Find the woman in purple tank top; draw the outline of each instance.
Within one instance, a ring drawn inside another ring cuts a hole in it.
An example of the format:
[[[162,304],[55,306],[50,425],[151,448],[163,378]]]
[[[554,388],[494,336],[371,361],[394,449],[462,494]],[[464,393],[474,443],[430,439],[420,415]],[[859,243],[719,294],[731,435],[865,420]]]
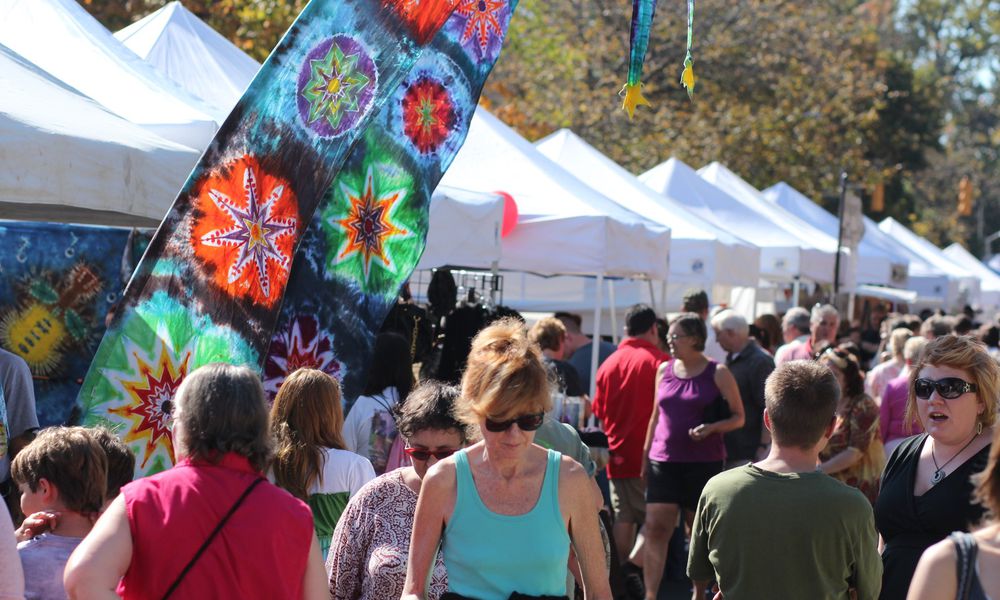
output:
[[[643,470],[647,485],[646,498],[644,577],[647,598],[655,598],[663,571],[667,549],[680,509],[686,509],[685,516],[690,525],[704,484],[713,476],[721,472],[726,455],[722,434],[743,427],[744,411],[736,381],[726,366],[716,363],[703,355],[708,330],[700,315],[685,312],[671,321],[667,337],[673,359],[660,365],[657,373],[653,413],[650,420],[645,443],[648,461]],[[721,419],[716,401],[720,396],[729,409],[730,416]]]

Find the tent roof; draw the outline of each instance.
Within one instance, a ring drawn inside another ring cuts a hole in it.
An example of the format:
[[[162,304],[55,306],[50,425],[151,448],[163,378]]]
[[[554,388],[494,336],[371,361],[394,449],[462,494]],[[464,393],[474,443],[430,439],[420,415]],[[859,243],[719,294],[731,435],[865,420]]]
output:
[[[183,89],[228,113],[240,98],[260,68],[259,64],[175,0],[114,34],[119,41]]]
[[[562,129],[536,143],[536,148],[585,183],[623,207],[671,229],[670,283],[701,284],[707,288],[714,284],[756,287],[759,273],[759,250],[686,209],[680,202],[656,193],[630,173],[568,129]]]
[[[147,128],[164,138],[199,149],[207,145],[224,115],[213,115],[214,109],[178,88],[120,43],[74,0],[7,0],[0,3],[0,42],[40,67],[98,102],[122,118]]]
[[[981,289],[985,291],[1000,291],[1000,275],[993,271],[973,255],[960,244],[956,242],[943,249],[942,252],[946,257],[963,267],[971,273],[979,277],[981,281]]]
[[[199,156],[197,151],[170,142],[113,114],[6,47],[0,45],[0,137],[4,142],[0,147],[0,212],[5,218],[138,226],[156,225],[165,213]]]
[[[956,290],[952,289],[946,298],[949,304],[963,303],[974,304],[978,303],[980,288],[979,277],[943,254],[941,250],[922,237],[914,233],[893,218],[888,217],[878,224],[879,229],[923,259],[934,271],[960,282]]]
[[[425,250],[416,269],[426,269],[450,265],[483,269],[488,269],[501,258],[501,231],[503,219],[504,199],[501,195],[472,192],[440,185],[433,193],[429,209],[429,226]]]
[[[474,114],[466,141],[441,181],[446,185],[483,192],[503,191],[512,195],[517,203],[519,218],[517,227],[504,241],[500,268],[542,274],[632,276],[666,279],[668,272],[669,230],[624,209],[586,185],[538,151],[533,145],[481,107]]]
[[[828,282],[832,280],[834,261],[833,255],[810,246],[796,234],[776,225],[770,216],[761,213],[699,176],[692,168],[676,158],[672,158],[641,175],[640,180],[657,192],[677,200],[694,213],[760,248],[760,275],[765,278],[787,280],[799,276],[820,282]]]
[[[839,219],[783,181],[761,192],[764,198],[774,203],[835,239],[839,234]],[[905,277],[898,281],[893,280],[893,265],[901,266],[904,272],[910,261],[900,252],[869,242],[870,235],[866,234],[862,239],[858,249],[859,258],[857,280],[863,283],[884,285],[905,284]]]

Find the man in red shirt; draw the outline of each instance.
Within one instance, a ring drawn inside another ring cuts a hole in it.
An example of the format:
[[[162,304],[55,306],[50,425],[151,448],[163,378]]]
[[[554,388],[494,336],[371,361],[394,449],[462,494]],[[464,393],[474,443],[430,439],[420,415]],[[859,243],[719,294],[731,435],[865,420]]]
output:
[[[597,373],[593,412],[601,420],[609,441],[610,459],[607,469],[615,518],[613,533],[621,563],[626,564],[633,547],[638,526],[644,522],[645,514],[644,483],[640,477],[644,459],[643,450],[646,433],[653,408],[655,378],[658,366],[670,357],[657,347],[656,313],[647,305],[634,305],[626,315],[626,337],[615,352],[602,364]]]

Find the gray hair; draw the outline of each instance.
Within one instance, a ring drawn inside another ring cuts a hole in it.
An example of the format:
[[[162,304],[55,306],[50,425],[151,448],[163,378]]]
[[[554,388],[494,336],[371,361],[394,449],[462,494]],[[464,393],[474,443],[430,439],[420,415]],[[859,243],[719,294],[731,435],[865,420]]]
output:
[[[217,363],[200,367],[186,377],[177,391],[176,402],[182,407],[177,417],[179,425],[176,442],[185,455],[191,458],[217,463],[225,453],[233,452],[246,457],[255,470],[263,471],[269,463],[273,450],[268,424],[268,407],[261,382],[257,374],[249,368]]]
[[[903,356],[903,351],[906,341],[913,336],[913,332],[906,328],[900,327],[890,331],[888,347],[893,356]]]
[[[724,309],[711,318],[711,326],[715,329],[726,331],[730,331],[744,335],[749,335],[749,325],[746,319],[737,312],[731,309]]]
[[[907,339],[903,347],[903,354],[904,360],[911,364],[915,364],[920,361],[925,347],[930,341],[921,336],[913,336]]]
[[[839,312],[835,307],[829,304],[822,304],[824,305],[816,304],[811,311],[810,324],[820,323],[826,316],[834,316],[839,321],[840,317]]]
[[[799,307],[793,307],[786,312],[782,320],[782,328],[786,329],[789,327],[793,327],[801,333],[799,334],[805,334],[809,333],[810,327],[810,313],[805,308]]]

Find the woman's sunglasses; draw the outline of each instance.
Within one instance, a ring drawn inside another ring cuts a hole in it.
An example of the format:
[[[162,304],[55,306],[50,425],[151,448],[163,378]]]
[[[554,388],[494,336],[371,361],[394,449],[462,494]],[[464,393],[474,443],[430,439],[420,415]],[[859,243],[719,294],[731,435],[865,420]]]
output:
[[[436,451],[418,449],[409,447],[404,448],[404,453],[411,458],[420,461],[426,461],[433,457],[438,460],[442,460],[451,456],[457,451],[453,449],[440,450]]]
[[[500,432],[507,431],[516,423],[521,431],[534,431],[540,428],[544,419],[544,412],[539,413],[523,415],[514,419],[503,421],[497,421],[487,418],[485,421],[485,427],[488,431],[495,432]]]
[[[968,392],[978,392],[978,385],[970,383],[956,377],[947,377],[935,381],[931,379],[923,378],[916,379],[914,383],[914,393],[916,397],[924,400],[929,399],[935,389],[942,398],[950,400],[955,399]]]

